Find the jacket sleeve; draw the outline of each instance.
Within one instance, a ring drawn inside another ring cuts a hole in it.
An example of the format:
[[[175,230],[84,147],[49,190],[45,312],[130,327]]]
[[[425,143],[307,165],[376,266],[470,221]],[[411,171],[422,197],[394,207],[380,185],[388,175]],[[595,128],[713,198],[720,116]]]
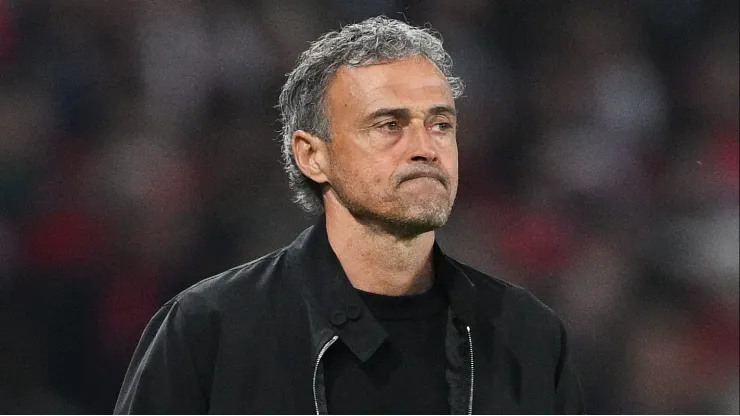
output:
[[[570,356],[570,351],[567,334],[564,325],[560,321],[559,349],[560,353],[558,363],[555,380],[556,381],[555,402],[555,413],[562,414],[585,414],[585,404],[582,389]]]
[[[191,348],[185,338],[188,330],[185,314],[181,306],[175,299],[166,304],[156,313],[147,326],[137,347],[128,369],[113,414],[202,414],[208,411],[207,399],[198,377]]]

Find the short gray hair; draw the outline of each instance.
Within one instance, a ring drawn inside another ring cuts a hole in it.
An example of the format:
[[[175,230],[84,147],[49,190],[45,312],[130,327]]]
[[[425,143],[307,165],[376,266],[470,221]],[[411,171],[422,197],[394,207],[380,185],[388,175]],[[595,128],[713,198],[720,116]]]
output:
[[[302,173],[296,164],[292,149],[292,134],[298,130],[304,130],[328,142],[330,138],[329,123],[325,114],[325,94],[332,77],[341,66],[357,67],[398,60],[416,56],[424,56],[437,66],[446,78],[455,99],[463,93],[463,82],[452,74],[452,60],[443,47],[440,34],[430,28],[414,27],[400,21],[381,16],[371,18],[358,23],[345,26],[339,31],[332,31],[323,35],[301,54],[294,69],[289,73],[279,98],[282,126],[282,155],[285,169],[288,175],[290,186],[294,193],[294,200],[307,212],[317,212],[323,208],[320,186]]]

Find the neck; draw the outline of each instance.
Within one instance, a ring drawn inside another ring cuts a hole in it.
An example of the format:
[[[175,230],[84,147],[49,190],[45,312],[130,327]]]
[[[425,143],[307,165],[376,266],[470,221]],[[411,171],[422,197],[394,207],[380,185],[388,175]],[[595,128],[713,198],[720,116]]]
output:
[[[357,289],[372,293],[393,296],[409,295],[422,293],[430,289],[433,283],[433,273],[432,252],[434,241],[434,231],[407,238],[400,238],[360,222],[343,207],[331,206],[327,203],[325,210],[328,240],[352,285]]]

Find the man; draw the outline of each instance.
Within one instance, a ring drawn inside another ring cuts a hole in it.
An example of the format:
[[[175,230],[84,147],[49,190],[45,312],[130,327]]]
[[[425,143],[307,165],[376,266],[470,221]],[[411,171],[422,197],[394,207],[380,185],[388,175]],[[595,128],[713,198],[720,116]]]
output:
[[[144,333],[127,374],[116,407],[116,413],[395,413],[568,413],[583,411],[580,388],[570,363],[564,327],[555,315],[526,291],[475,270],[446,256],[435,243],[434,230],[443,225],[450,214],[458,184],[455,100],[463,86],[451,73],[451,61],[440,40],[428,31],[385,18],[373,18],[325,35],[302,54],[279,96],[283,120],[284,159],[297,200],[307,209],[324,211],[317,223],[282,250],[198,283],[168,302],[153,318]]]

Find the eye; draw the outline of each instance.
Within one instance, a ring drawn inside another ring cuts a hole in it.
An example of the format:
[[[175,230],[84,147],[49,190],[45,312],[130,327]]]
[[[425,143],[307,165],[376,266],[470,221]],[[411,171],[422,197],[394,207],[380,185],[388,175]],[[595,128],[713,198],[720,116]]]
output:
[[[384,130],[388,132],[395,132],[399,131],[401,126],[400,125],[398,121],[392,120],[394,121],[390,121],[380,124],[378,127],[379,129]]]
[[[443,133],[449,132],[449,131],[453,130],[454,125],[453,127],[452,123],[446,122],[440,122],[433,124],[432,129],[435,131]]]

